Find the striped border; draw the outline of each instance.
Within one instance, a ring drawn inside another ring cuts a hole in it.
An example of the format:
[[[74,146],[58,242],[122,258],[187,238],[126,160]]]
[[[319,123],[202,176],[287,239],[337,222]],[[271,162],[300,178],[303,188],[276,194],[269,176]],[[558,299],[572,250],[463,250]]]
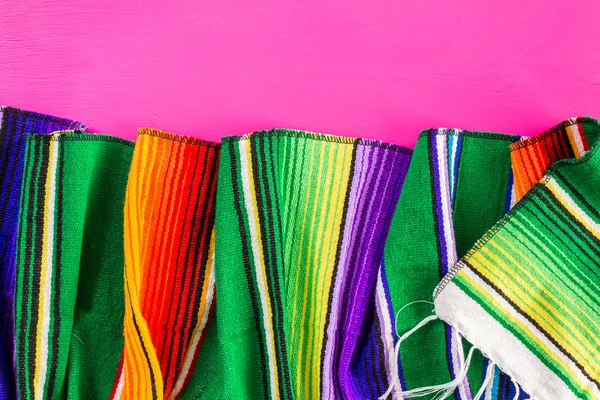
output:
[[[447,135],[448,129],[439,129],[437,134],[430,136],[428,142],[431,166],[430,168],[431,174],[432,199],[435,229],[438,243],[438,250],[440,270],[440,278],[444,277],[457,260],[453,223],[452,219],[453,195],[456,189],[458,172],[458,165],[462,143],[459,130],[454,130],[454,136]],[[451,326],[445,325],[446,332],[447,354],[450,375],[452,379],[456,378],[457,372],[461,370],[464,359],[464,353],[461,336]],[[470,400],[472,396],[468,379],[466,377],[458,387],[457,396],[459,400]]]

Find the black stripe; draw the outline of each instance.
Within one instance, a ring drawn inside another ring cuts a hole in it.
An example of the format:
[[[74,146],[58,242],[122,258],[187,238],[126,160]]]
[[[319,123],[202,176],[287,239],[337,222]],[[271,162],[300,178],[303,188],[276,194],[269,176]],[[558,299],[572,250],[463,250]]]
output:
[[[291,380],[289,372],[288,358],[284,326],[284,314],[282,306],[281,290],[280,283],[281,281],[285,282],[285,262],[281,254],[281,268],[274,268],[274,279],[275,283],[274,288],[274,294],[276,298],[277,310],[280,319],[281,329],[279,336],[279,343],[283,369],[281,381],[285,386],[285,394],[289,400],[293,398],[291,387]],[[275,163],[274,158],[273,144],[272,135],[267,138],[269,146],[269,170],[273,183],[273,192],[272,196],[275,203],[275,215],[277,219],[276,223],[281,237],[283,238],[283,229],[281,221],[281,209],[279,203],[278,193],[276,185],[276,178],[274,168]],[[271,234],[271,247],[273,254],[277,253],[275,237]],[[275,223],[272,214],[272,208],[269,206],[268,211],[271,224]],[[271,205],[271,195],[267,186],[267,202]],[[266,160],[265,151],[266,149],[262,148],[262,156],[264,162]],[[272,231],[275,229],[271,226],[268,230]],[[264,179],[267,180],[266,173]],[[279,277],[280,270],[282,276]]]
[[[45,198],[46,194],[45,185],[47,177],[48,169],[49,141],[45,140],[40,142],[42,151],[41,160],[40,177],[35,181],[38,191],[36,199],[37,203],[37,208],[35,211],[35,224],[36,230],[34,242],[39,245],[34,249],[33,262],[33,271],[31,307],[31,319],[28,332],[29,340],[29,347],[28,352],[29,360],[28,364],[35,371],[36,365],[47,362],[47,360],[40,360],[36,359],[37,329],[40,294],[40,286],[41,270],[43,267],[42,252],[44,240],[44,234]],[[29,383],[31,392],[34,393],[34,381],[32,378]]]
[[[185,277],[187,273],[187,266],[189,262],[193,240],[191,239],[196,232],[196,220],[200,198],[200,195],[203,193],[201,189],[204,185],[205,174],[202,174],[193,206],[192,218],[190,232],[190,239],[186,245],[185,255],[183,267],[184,271],[183,276]],[[167,317],[163,327],[165,331],[170,329],[174,337],[176,333],[176,323],[171,324],[171,317],[176,318],[179,313],[171,311],[175,295],[177,295],[179,303],[177,309],[181,304],[181,292],[176,294],[174,288],[170,295],[168,311]],[[163,360],[164,352],[168,351],[167,366],[164,376],[168,379],[171,367],[171,360],[174,348],[173,343],[167,345],[165,342],[168,336],[164,334],[161,350],[161,360]],[[174,276],[176,277],[181,266],[180,262],[181,250],[183,240],[179,240]],[[199,148],[194,163],[193,173],[191,182],[194,182],[198,169],[198,164],[200,153]],[[188,190],[187,204],[184,216],[184,222],[181,228],[183,228],[188,217],[187,213],[190,208],[190,201],[192,190]],[[203,167],[202,171],[205,171],[207,163],[206,157],[203,158]]]
[[[572,146],[567,133],[566,128],[562,128],[561,131],[564,140],[566,145],[566,149],[568,153],[568,157],[566,158],[574,158],[575,156],[573,146]]]
[[[379,316],[375,313],[374,327],[375,331],[376,346],[378,353],[379,361],[379,365],[378,367],[382,382],[383,386],[383,391],[378,394],[380,395],[387,390],[389,384],[387,377],[385,359],[385,355],[384,351],[385,345],[382,340],[382,336],[381,325],[379,318]],[[382,312],[386,312],[388,311],[382,308]]]
[[[197,315],[202,295],[203,285],[199,285],[198,277],[203,277],[206,271],[208,259],[212,229],[215,223],[215,204],[214,206],[216,186],[215,187],[218,161],[218,156],[215,154],[209,155],[209,152],[217,152],[216,148],[207,149],[207,153],[205,159],[211,158],[210,175],[208,182],[210,187],[204,191],[203,206],[201,213],[199,226],[196,231],[200,234],[196,241],[194,251],[192,273],[190,282],[197,286],[196,296],[192,299],[193,293],[193,288],[190,288],[185,304],[184,318],[182,328],[188,328],[188,318],[191,322],[190,327],[196,327],[198,319]],[[184,335],[180,334],[176,362],[176,375],[178,375],[181,367],[181,361],[183,356],[184,342]],[[185,344],[189,345],[191,334]],[[204,242],[204,246],[200,249],[200,242]],[[191,314],[190,313],[190,304],[192,303]],[[205,169],[203,175],[207,175]]]
[[[566,225],[580,229],[571,229],[570,231],[578,238],[587,245],[587,246],[597,257],[589,257],[593,264],[600,258],[600,240],[594,236],[593,232],[591,231],[576,219],[576,217],[564,207],[558,198],[551,192],[547,186],[541,186],[541,192],[545,193],[552,201],[552,203],[542,196],[538,198],[543,202],[551,209],[554,204],[554,208],[560,210],[554,214]],[[578,248],[583,249],[577,243],[573,242]],[[587,235],[582,235],[582,231]]]
[[[125,289],[126,289],[129,295],[129,305],[131,309],[132,321],[136,330],[137,335],[139,339],[150,374],[151,381],[152,399],[158,399],[157,394],[155,379],[153,370],[146,347],[145,346],[137,321],[134,308],[131,299],[131,295],[129,291],[129,285],[125,285]]]
[[[558,240],[562,239],[561,235],[558,235],[548,227],[546,223],[540,219],[540,218],[535,211],[530,209],[528,204],[522,206],[524,210],[528,211],[533,218],[537,219],[537,222],[550,232],[556,236]],[[519,230],[519,234],[524,235],[528,241],[533,242],[536,235],[527,229],[523,230]],[[573,295],[582,302],[592,309],[593,309],[597,306],[588,304],[577,292],[573,292]],[[512,238],[526,247],[526,244],[516,235],[508,230],[505,234],[512,236]],[[589,289],[582,285],[581,290],[591,298],[596,298],[596,293],[592,293]],[[542,246],[538,248],[547,258],[552,259],[551,252],[550,252]],[[563,271],[568,271],[571,270],[562,264],[555,266]],[[544,265],[544,261],[540,259],[537,254],[532,253],[531,255],[535,257],[540,264]],[[572,275],[582,275],[581,273],[575,272],[571,272]],[[579,279],[585,280],[585,277],[578,276]],[[576,256],[580,262],[584,262],[577,256]],[[562,272],[568,275],[570,274],[566,272]]]
[[[25,127],[24,123],[18,123],[14,120],[10,127],[10,136],[11,140],[7,141],[6,156],[3,164],[0,170],[0,184],[3,185],[6,183],[7,189],[10,193],[16,173],[16,168],[18,163],[22,145],[25,135],[24,131]],[[5,216],[6,214],[6,208],[9,202],[8,198],[0,204],[0,215]],[[17,161],[13,160],[13,165],[11,169],[11,173],[7,174],[9,167],[11,157],[9,156],[17,154]],[[16,152],[11,150],[12,148],[16,148]],[[17,128],[19,128],[19,132],[17,134]]]
[[[53,294],[54,300],[52,304],[53,316],[53,324],[50,332],[52,337],[51,350],[52,357],[50,361],[50,370],[48,388],[48,398],[53,399],[54,390],[58,361],[60,322],[61,322],[60,309],[60,301],[61,289],[60,285],[61,277],[62,247],[62,243],[63,223],[62,218],[63,212],[64,154],[63,141],[59,139],[56,143],[58,152],[57,169],[57,173],[56,212],[56,223],[54,249],[55,259],[53,279],[54,277]]]
[[[255,327],[258,339],[260,350],[260,357],[264,394],[265,400],[270,398],[266,373],[268,370],[265,361],[265,354],[266,350],[264,340],[262,334],[262,330],[259,313],[255,288],[251,269],[250,258],[248,247],[248,238],[245,227],[241,207],[239,186],[238,179],[236,172],[238,168],[235,152],[235,143],[230,141],[229,145],[231,165],[232,183],[234,206],[238,219],[240,233],[242,256],[252,306],[254,311]]]
[[[265,139],[251,139],[250,143],[252,164],[257,204],[259,212],[261,235],[265,258],[265,267],[271,270],[267,274],[269,285],[269,292],[274,298],[273,317],[274,331],[277,336],[276,341],[279,345],[276,356],[279,366],[284,372],[278,376],[280,393],[281,398],[292,398],[291,386],[285,341],[284,321],[279,276],[279,269],[283,270],[283,265],[278,266],[275,236],[275,228],[281,233],[280,227],[275,227],[273,215],[273,203],[269,188],[268,171],[264,166],[266,162],[265,145]],[[262,173],[262,180],[264,184],[264,199],[261,190],[261,179],[259,175],[259,167]],[[259,163],[257,151],[260,151],[261,162]]]
[[[352,181],[354,176],[354,172],[356,161],[358,145],[358,140],[351,145],[353,146],[350,170],[346,186],[347,188],[342,213],[342,217],[340,223],[340,231],[341,235],[337,245],[335,261],[332,276],[335,283],[335,277],[337,276],[340,260],[342,250],[344,229],[348,212],[351,190]],[[322,348],[325,349],[328,339],[328,328],[330,321],[332,300],[335,289],[333,284],[328,295],[326,319],[325,320],[325,328],[323,337]],[[323,370],[325,351],[321,351],[321,366],[320,371],[322,385],[324,381],[323,376]],[[334,385],[334,397],[341,397],[338,385]],[[334,362],[333,367],[334,376],[337,376],[337,366]]]
[[[125,283],[124,288],[127,292],[127,294],[129,301],[129,306],[131,310],[132,317],[132,321],[136,330],[137,335],[140,343],[146,360],[146,364],[149,368],[151,384],[152,396],[153,399],[157,399],[156,383],[154,374],[147,350],[146,348],[136,319],[135,310],[132,303],[131,293],[130,292],[128,283],[132,278],[127,276],[127,268],[125,268],[124,277],[124,281]],[[129,240],[130,248],[129,247],[130,255],[134,253],[132,240]],[[127,216],[130,227],[131,225],[131,218],[129,213],[125,213],[123,217]],[[124,207],[128,207],[127,202]],[[125,365],[122,367],[125,368]]]
[[[502,291],[500,287],[496,286],[467,261],[463,259],[463,262],[483,281],[497,293],[518,312],[521,316],[529,321],[532,325],[536,327],[545,338],[562,351],[564,355],[576,365],[580,370],[591,382],[600,383],[600,382],[594,379],[588,374],[583,365],[579,364],[572,356],[572,355],[565,350],[556,340],[533,319],[525,312]]]
[[[373,366],[374,362],[373,355],[373,347],[370,343],[365,346],[365,350],[362,355],[362,367],[365,379],[363,384],[359,386],[364,386],[368,391],[368,398],[373,399],[377,398],[377,388],[373,386],[373,379],[376,377],[369,373],[369,365]]]
[[[596,220],[600,220],[600,212],[593,206],[589,203],[585,197],[580,194],[577,190],[560,171],[560,169],[554,169],[553,174],[560,180],[561,184],[565,185],[572,195],[578,199],[587,209],[588,212],[594,216]]]
[[[21,234],[25,229],[25,255],[22,267],[17,265],[17,274],[22,269],[22,281],[21,314],[19,324],[18,335],[17,360],[17,369],[19,384],[19,391],[22,398],[27,391],[27,384],[26,375],[28,375],[29,359],[26,349],[25,341],[27,336],[28,316],[30,289],[29,283],[31,272],[31,264],[36,242],[32,241],[33,231],[33,213],[35,196],[30,193],[30,195],[21,199],[24,204],[27,200],[27,208],[23,207],[22,219],[25,219],[26,223],[20,225]],[[33,191],[36,185],[39,160],[38,141],[30,141],[27,149],[29,153],[28,160],[33,157],[31,162],[32,168],[29,178],[28,189]]]

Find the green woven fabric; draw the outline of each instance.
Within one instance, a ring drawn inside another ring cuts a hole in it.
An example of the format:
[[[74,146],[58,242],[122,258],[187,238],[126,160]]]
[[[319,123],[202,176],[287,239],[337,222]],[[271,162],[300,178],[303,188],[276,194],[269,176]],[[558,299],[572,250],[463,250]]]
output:
[[[518,202],[510,213],[493,227],[452,269],[435,292],[435,306],[437,315],[461,332],[536,399],[600,399],[600,212],[600,143],[593,144],[598,132],[596,123],[594,134],[589,134],[590,150],[579,159],[571,158],[555,163],[544,177]]]
[[[78,134],[74,135],[30,135],[27,144],[24,170],[23,189],[17,249],[16,309],[16,358],[19,398],[80,399],[108,398],[116,374],[123,342],[124,287],[123,276],[124,255],[123,248],[123,207],[126,184],[133,151],[133,144],[124,140],[103,135]]]
[[[451,265],[470,248],[480,236],[509,210],[512,192],[512,183],[509,145],[520,137],[490,133],[440,129],[424,131],[420,134],[394,216],[386,244],[384,258],[394,312],[411,302],[431,299],[431,294]],[[457,335],[441,323],[437,322],[423,327],[402,344],[400,360],[401,387],[410,389],[445,383],[452,380],[468,346],[461,353]],[[433,306],[425,303],[417,303],[403,309],[397,319],[397,332],[405,332],[431,313]],[[476,392],[480,385],[485,367],[484,358],[477,353],[469,370],[469,379]],[[467,382],[455,392],[456,398],[469,398]]]

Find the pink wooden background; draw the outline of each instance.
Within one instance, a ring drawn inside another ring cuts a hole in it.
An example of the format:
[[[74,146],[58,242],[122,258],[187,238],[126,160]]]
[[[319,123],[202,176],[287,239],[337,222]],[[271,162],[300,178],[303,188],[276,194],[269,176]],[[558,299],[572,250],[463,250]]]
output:
[[[411,146],[420,130],[427,127],[452,126],[532,135],[567,117],[582,114],[600,115],[600,4],[597,0],[581,1],[521,0],[265,0],[141,1],[109,0],[17,0],[0,2],[0,103],[78,119],[97,131],[134,139],[137,127],[149,126],[210,139],[273,127],[286,127],[380,139]]]

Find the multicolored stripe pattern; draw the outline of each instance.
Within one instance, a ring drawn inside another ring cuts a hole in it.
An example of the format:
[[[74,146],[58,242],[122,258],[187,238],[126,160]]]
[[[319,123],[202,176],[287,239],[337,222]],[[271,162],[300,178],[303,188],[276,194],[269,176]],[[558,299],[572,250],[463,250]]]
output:
[[[527,140],[521,141],[511,145],[511,152],[512,168],[514,172],[515,188],[517,200],[521,198],[529,190],[543,177],[549,167],[556,161],[567,158],[578,158],[584,155],[589,147],[588,141],[584,132],[585,126],[597,124],[594,119],[587,117],[577,117],[568,119],[543,133]]]
[[[583,337],[589,341],[586,346],[598,347],[595,328],[580,319],[594,315],[586,314],[580,303],[595,310],[598,306],[590,295],[597,286],[598,242],[593,231],[593,222],[599,215],[591,202],[598,173],[597,162],[592,161],[594,155],[577,160],[573,158],[556,164],[534,189],[520,202],[510,214],[480,240],[464,259],[460,261],[444,279],[436,291],[436,307],[450,322],[458,326],[500,366],[533,393],[554,398],[597,398],[597,376],[592,379],[592,386],[574,386],[572,373],[577,374],[582,365],[589,366],[589,358],[578,367],[570,357],[566,343],[582,339],[576,335],[583,331]],[[512,146],[513,171],[520,171],[521,176],[532,177],[539,173],[542,167],[546,173],[548,160],[586,154],[588,138],[595,142],[600,134],[600,124],[591,118],[571,118],[539,136],[519,142]],[[499,328],[502,336],[518,350],[515,354],[504,354],[489,342]],[[557,150],[553,144],[560,143],[565,137],[578,138],[570,143],[581,143],[580,151]],[[561,357],[571,367],[571,372],[548,368],[547,362],[555,366]],[[465,313],[447,310],[459,302],[468,304]],[[482,321],[471,319],[470,306],[481,305],[477,310]],[[491,331],[482,330],[478,323],[484,321]],[[572,334],[568,337],[569,329],[581,330]],[[478,335],[473,334],[473,325],[477,325]],[[584,295],[577,293],[578,288],[583,288]],[[503,376],[496,373],[494,382]],[[557,345],[561,355],[555,355]],[[584,220],[588,225],[577,225]],[[515,336],[506,335],[507,329]],[[527,363],[519,363],[522,357]],[[574,314],[576,322],[570,321]],[[562,336],[557,342],[557,334]]]
[[[419,138],[396,210],[386,245],[384,258],[389,290],[389,297],[393,311],[391,315],[397,317],[398,335],[406,332],[431,313],[431,306],[426,304],[434,288],[455,263],[460,255],[465,254],[481,235],[503,216],[513,203],[509,146],[522,138],[518,136],[440,128],[423,131]],[[460,368],[469,345],[462,337],[459,331],[446,324],[427,324],[413,335],[402,348],[397,369],[400,379],[392,394],[392,398],[399,398],[399,391],[445,383],[455,378]],[[458,399],[470,399],[479,388],[489,364],[477,353],[469,366],[468,380],[464,379],[453,395]],[[505,399],[505,391],[499,390],[491,397],[492,390],[487,390],[486,398]]]
[[[28,137],[24,164],[23,191],[16,251],[15,311],[16,341],[16,373],[19,399],[34,399],[81,398],[108,396],[111,381],[106,378],[115,373],[118,361],[123,311],[121,290],[123,257],[122,210],[126,174],[131,158],[132,144],[121,139],[100,135],[75,134],[32,135]],[[72,341],[81,341],[85,347],[74,345]],[[95,321],[92,325],[87,322],[89,318]]]
[[[536,398],[593,399],[600,397],[600,322],[600,302],[597,295],[600,284],[598,269],[600,265],[600,197],[591,187],[600,183],[600,156],[596,155],[579,164],[575,163],[564,164],[553,170],[518,203],[511,213],[478,242],[472,251],[458,263],[436,291],[436,311],[441,318],[453,325]]]
[[[4,106],[0,106],[0,282],[0,398],[12,398],[16,396],[14,380],[14,311],[15,250],[20,199],[20,190],[23,171],[23,164],[27,133],[49,133],[55,131],[68,129],[85,130],[85,126],[78,122]]]
[[[196,361],[214,304],[215,293],[214,250],[215,201],[220,150],[219,145],[197,139],[179,136],[152,129],[141,129],[137,140],[127,188],[125,208],[125,339],[122,362],[110,398],[137,399],[150,399],[177,398],[184,388]]]
[[[287,130],[273,130],[224,139],[217,200],[216,251],[216,281],[219,301],[216,315],[223,358],[225,398],[246,398],[291,399],[376,397],[387,389],[384,346],[378,336],[379,348],[375,353],[361,339],[365,327],[374,324],[371,315],[384,243],[393,208],[398,198],[410,157],[410,150],[373,141]],[[356,363],[380,368],[376,374],[365,377]]]

